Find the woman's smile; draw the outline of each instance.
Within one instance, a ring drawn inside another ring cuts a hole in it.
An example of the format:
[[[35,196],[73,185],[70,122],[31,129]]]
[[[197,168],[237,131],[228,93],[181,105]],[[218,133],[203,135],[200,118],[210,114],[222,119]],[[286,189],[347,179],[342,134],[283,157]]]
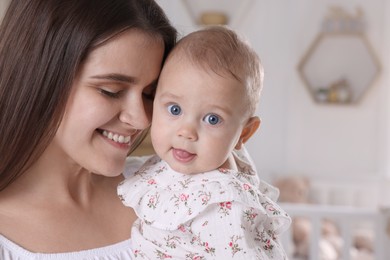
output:
[[[104,139],[106,141],[111,145],[117,148],[122,149],[127,151],[130,148],[132,139],[130,135],[123,135],[116,133],[110,131],[104,130],[99,129],[98,131]]]
[[[117,143],[122,144],[129,144],[131,140],[131,136],[127,136],[111,132],[112,131],[103,130],[102,134],[109,139]]]

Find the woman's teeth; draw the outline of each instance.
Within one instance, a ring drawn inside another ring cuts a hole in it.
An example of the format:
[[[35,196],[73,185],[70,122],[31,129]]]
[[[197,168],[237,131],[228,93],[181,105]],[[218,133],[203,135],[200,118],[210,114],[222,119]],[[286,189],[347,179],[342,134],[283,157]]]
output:
[[[131,136],[125,136],[117,134],[115,134],[111,132],[104,130],[102,134],[109,139],[115,142],[123,144],[129,143],[131,139]]]

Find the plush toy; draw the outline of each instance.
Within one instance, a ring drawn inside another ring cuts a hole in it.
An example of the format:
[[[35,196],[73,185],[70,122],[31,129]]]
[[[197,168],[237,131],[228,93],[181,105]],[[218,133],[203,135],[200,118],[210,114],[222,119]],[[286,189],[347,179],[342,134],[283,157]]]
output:
[[[280,190],[279,202],[294,203],[304,203],[309,204],[311,203],[309,195],[310,191],[310,182],[305,176],[287,176],[276,179],[272,184]],[[343,242],[339,228],[333,220],[323,219],[321,229],[321,237],[318,242],[319,256],[314,259],[329,260],[336,260],[342,258],[342,252]],[[309,259],[309,251],[311,239],[312,228],[312,224],[310,220],[304,217],[294,217],[291,228],[294,249],[293,253],[294,259]],[[350,259],[355,260],[373,260],[373,235],[366,230],[360,231],[356,230],[353,240],[353,247],[350,251]],[[390,223],[387,231],[390,235]]]
[[[284,177],[280,177],[272,184],[279,189],[280,193],[279,200],[280,202],[299,203],[309,203],[309,197],[310,183],[307,177],[299,176],[288,176]]]
[[[279,202],[294,203],[310,203],[309,195],[310,189],[310,182],[305,176],[287,176],[285,177],[279,178],[272,184],[280,190]],[[338,228],[332,221],[324,220],[322,224],[321,237],[319,241],[319,259],[326,259],[328,260],[339,259],[341,252],[342,243]],[[306,217],[294,217],[291,228],[294,247],[293,255],[295,259],[309,259],[309,248],[311,240],[312,223]]]

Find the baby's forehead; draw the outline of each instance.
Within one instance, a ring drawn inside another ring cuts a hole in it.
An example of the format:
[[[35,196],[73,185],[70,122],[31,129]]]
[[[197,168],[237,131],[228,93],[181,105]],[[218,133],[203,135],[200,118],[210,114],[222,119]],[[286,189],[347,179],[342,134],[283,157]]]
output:
[[[207,76],[212,78],[219,79],[223,78],[226,82],[227,81],[233,82],[235,87],[240,88],[242,93],[244,94],[249,91],[248,85],[248,81],[245,77],[247,75],[237,75],[238,73],[232,71],[222,66],[214,66],[205,60],[193,59],[191,56],[178,54],[170,57],[166,62],[164,66],[166,69],[162,71],[162,75],[166,72],[172,73],[176,73],[178,67],[183,70],[195,70],[207,74]]]
[[[178,49],[178,50],[172,53],[165,62],[164,66],[171,66],[169,67],[179,66],[188,68],[192,68],[203,71],[212,75],[223,77],[227,79],[235,80],[245,84],[245,80],[240,80],[245,78],[245,73],[238,68],[233,70],[232,68],[219,63],[208,58],[197,57],[191,54],[187,51],[182,49]]]

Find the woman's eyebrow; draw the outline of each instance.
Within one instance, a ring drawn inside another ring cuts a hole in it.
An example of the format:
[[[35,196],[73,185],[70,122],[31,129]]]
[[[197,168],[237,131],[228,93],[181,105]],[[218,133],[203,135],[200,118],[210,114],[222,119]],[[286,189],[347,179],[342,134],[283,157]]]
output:
[[[136,78],[122,74],[114,73],[109,73],[111,74],[97,75],[93,76],[90,78],[99,79],[110,80],[122,82],[122,83],[133,84],[137,82]]]

